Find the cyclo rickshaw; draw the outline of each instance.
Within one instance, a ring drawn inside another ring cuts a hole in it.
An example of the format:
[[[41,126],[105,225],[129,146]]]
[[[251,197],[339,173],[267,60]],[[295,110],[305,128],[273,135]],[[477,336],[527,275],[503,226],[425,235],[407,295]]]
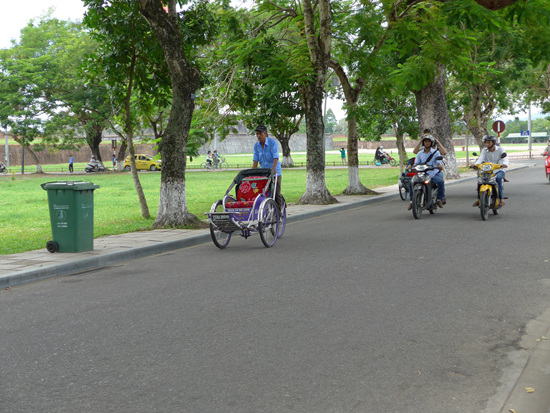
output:
[[[273,246],[278,238],[282,237],[286,224],[286,204],[283,197],[283,206],[280,212],[274,198],[277,181],[277,174],[271,169],[247,169],[239,172],[227,190],[223,198],[213,203],[210,212],[206,213],[210,221],[210,231],[213,242],[220,250],[227,246],[233,233],[237,231],[246,239],[254,233],[258,232],[263,243],[267,247]],[[231,195],[232,188],[235,188],[235,196]]]

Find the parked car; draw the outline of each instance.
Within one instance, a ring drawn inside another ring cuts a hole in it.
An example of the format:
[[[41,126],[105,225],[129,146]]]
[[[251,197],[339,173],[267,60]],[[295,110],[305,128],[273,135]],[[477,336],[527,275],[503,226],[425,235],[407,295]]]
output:
[[[143,154],[136,154],[135,156],[136,170],[148,170],[152,171],[161,170],[162,164],[161,160],[155,160],[152,156]],[[130,171],[130,155],[125,160],[123,169],[126,171]]]

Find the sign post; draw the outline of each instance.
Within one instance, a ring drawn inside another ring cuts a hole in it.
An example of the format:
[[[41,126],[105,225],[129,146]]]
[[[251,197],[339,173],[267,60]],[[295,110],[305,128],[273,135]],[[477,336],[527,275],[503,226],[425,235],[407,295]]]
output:
[[[504,122],[500,120],[498,120],[494,122],[492,126],[493,131],[497,133],[498,135],[498,142],[500,145],[500,133],[504,131],[506,126]]]

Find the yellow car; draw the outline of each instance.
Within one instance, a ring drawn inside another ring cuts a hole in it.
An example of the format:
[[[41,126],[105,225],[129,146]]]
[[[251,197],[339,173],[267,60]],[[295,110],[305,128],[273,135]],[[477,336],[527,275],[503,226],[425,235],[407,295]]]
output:
[[[148,170],[152,171],[161,170],[162,164],[160,160],[156,160],[152,157],[148,155],[142,154],[136,154],[135,156],[136,170]],[[128,156],[124,163],[124,171],[130,171],[130,156]]]

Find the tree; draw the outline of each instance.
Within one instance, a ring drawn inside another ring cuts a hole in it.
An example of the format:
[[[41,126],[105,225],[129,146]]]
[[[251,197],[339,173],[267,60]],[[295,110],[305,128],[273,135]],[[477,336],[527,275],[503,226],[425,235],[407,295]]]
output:
[[[77,137],[83,131],[93,151],[92,141],[97,134],[101,138],[108,106],[104,89],[94,84],[87,84],[80,68],[86,54],[93,50],[95,44],[80,23],[51,18],[51,12],[36,21],[32,21],[21,31],[21,40],[10,48],[2,51],[2,78],[1,87],[4,98],[1,103],[0,116],[4,124],[10,127],[15,139],[32,155],[37,165],[37,171],[41,172],[39,161],[29,145],[37,137],[41,138],[39,143],[34,145],[39,150],[49,147],[60,149],[74,149],[83,145]]]
[[[127,143],[130,156],[130,165],[135,188],[138,196],[142,217],[146,219],[151,218],[145,195],[141,185],[135,163],[134,132],[140,124],[138,113],[140,105],[140,91],[144,96],[149,97],[148,89],[157,86],[159,95],[162,95],[163,86],[167,87],[166,77],[163,71],[164,66],[158,64],[162,56],[162,51],[156,42],[148,25],[140,15],[138,3],[119,0],[106,4],[101,0],[84,0],[88,8],[84,21],[91,29],[91,34],[101,46],[88,61],[88,68],[92,81],[98,80],[107,86],[113,103],[112,126],[117,131],[117,124],[121,125],[122,132],[117,132]],[[152,83],[151,78],[155,79]]]
[[[380,140],[381,136],[389,129],[395,134],[400,165],[402,169],[408,160],[404,144],[404,135],[407,134],[415,140],[418,136],[418,124],[416,116],[416,109],[414,96],[410,93],[404,93],[395,88],[389,78],[382,73],[378,75],[373,74],[365,80],[369,83],[366,87],[369,91],[369,95],[361,98],[358,104],[357,117],[361,132],[360,137],[367,140]]]
[[[337,202],[327,189],[325,180],[324,145],[324,128],[322,106],[326,78],[331,55],[332,37],[331,18],[331,2],[327,0],[318,0],[314,10],[311,0],[301,0],[303,15],[303,29],[302,33],[307,45],[311,67],[311,75],[298,85],[302,97],[306,119],[307,141],[307,165],[306,192],[298,199],[298,204],[328,204]]]
[[[380,66],[379,54],[390,30],[389,26],[385,28],[385,15],[380,5],[373,2],[361,1],[362,8],[354,0],[340,3],[340,11],[335,18],[336,31],[334,51],[329,65],[339,78],[346,104],[348,128],[348,185],[343,194],[368,194],[373,192],[361,183],[359,177],[358,138],[358,115],[361,110],[358,105],[361,94],[365,88],[367,77],[374,77]],[[369,88],[369,94],[372,99],[377,100],[372,94],[373,88]]]
[[[213,99],[221,106],[227,106],[227,112],[233,113],[251,129],[258,124],[265,124],[273,136],[280,142],[282,149],[282,167],[293,166],[289,142],[292,135],[298,131],[304,116],[303,109],[295,78],[295,68],[289,60],[286,48],[276,37],[276,32],[263,25],[263,20],[259,17],[252,17],[248,11],[231,9],[226,11],[223,19],[225,31],[222,37],[211,50],[212,55],[209,59],[213,62],[210,72],[210,77],[215,72],[217,85]]]
[[[187,144],[195,103],[195,94],[200,82],[200,71],[190,59],[197,47],[210,41],[215,30],[215,21],[205,2],[199,2],[184,12],[176,13],[176,0],[168,0],[168,13],[166,13],[160,0],[139,0],[139,9],[154,33],[164,53],[164,59],[170,78],[173,92],[170,115],[164,134],[159,145],[163,163],[158,216],[155,221],[154,227],[182,226],[191,224],[200,225],[200,221],[193,215],[189,213],[186,205],[185,174]]]
[[[333,111],[329,108],[326,113],[325,120],[325,132],[329,134],[333,134],[335,131],[338,122],[335,115]]]
[[[452,138],[451,124],[447,106],[445,64],[460,62],[460,55],[464,50],[463,36],[459,33],[461,28],[460,24],[468,24],[471,10],[477,13],[483,10],[467,1],[447,0],[436,2],[428,2],[421,0],[409,0],[400,4],[402,7],[391,8],[392,24],[401,27],[404,49],[408,49],[409,59],[396,73],[400,74],[409,73],[399,80],[416,94],[420,130],[429,127],[434,131],[448,150],[447,160],[448,164],[447,177],[453,178],[458,177],[458,171]],[[526,23],[533,22],[546,13],[546,4],[537,0],[529,2],[520,2],[513,0],[476,0],[476,3],[489,10],[500,10],[508,6],[507,15],[510,20],[519,16]],[[453,21],[449,17],[449,13],[460,18]],[[399,19],[405,12],[411,19]]]

